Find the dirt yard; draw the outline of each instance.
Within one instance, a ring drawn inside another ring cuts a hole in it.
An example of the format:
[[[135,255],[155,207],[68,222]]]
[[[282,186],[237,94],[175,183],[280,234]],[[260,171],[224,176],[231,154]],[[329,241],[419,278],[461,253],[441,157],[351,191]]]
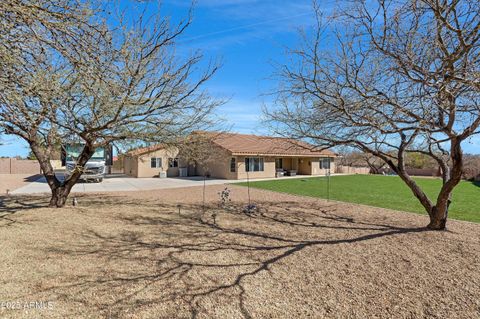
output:
[[[60,209],[47,209],[45,199],[32,197],[8,197],[0,200],[0,287],[0,317],[11,318],[337,318],[480,318],[480,224],[450,221],[448,232],[424,231],[427,220],[425,216],[355,205],[305,198],[259,190],[251,190],[252,201],[260,206],[260,212],[250,215],[242,213],[241,208],[247,202],[247,188],[230,186],[233,201],[228,210],[218,209],[218,193],[223,186],[209,186],[205,195],[209,203],[204,212],[201,204],[202,188],[192,188],[104,195],[86,195],[78,197],[79,206]]]
[[[0,174],[0,196],[7,194],[7,190],[12,191],[28,184],[34,181],[40,177],[39,175],[25,174]]]

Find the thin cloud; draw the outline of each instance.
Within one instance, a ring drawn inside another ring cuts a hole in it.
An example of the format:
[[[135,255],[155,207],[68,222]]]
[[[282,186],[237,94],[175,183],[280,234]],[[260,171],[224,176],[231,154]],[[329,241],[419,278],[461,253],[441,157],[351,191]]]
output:
[[[279,22],[296,18],[310,16],[313,14],[310,12],[305,12],[299,14],[272,19],[255,23],[247,24],[233,27],[217,31],[215,31],[195,36],[185,38],[183,41],[192,41],[200,39],[207,38],[213,36],[228,34],[234,31],[239,31],[244,30],[251,29],[255,27],[268,25],[275,22]]]
[[[197,0],[196,5],[196,10],[194,23],[204,23],[208,21],[207,30],[203,29],[202,33],[186,35],[178,44],[209,50],[218,50],[233,45],[240,45],[259,40],[272,42],[272,44],[277,44],[278,35],[294,33],[303,28],[307,28],[315,24],[315,18],[311,0],[285,1],[279,1],[265,0],[261,1],[249,0]],[[338,0],[326,0],[321,3],[323,9],[327,14],[333,10]],[[184,6],[188,5],[190,1],[170,1],[169,4]],[[218,28],[208,28],[208,25],[216,25]]]
[[[217,111],[217,113],[220,117],[225,118],[232,127],[232,131],[243,133],[253,133],[257,132],[261,130],[261,117],[262,113],[261,108],[261,103],[253,100],[249,101],[247,100],[243,100],[233,99],[226,104],[220,107]]]

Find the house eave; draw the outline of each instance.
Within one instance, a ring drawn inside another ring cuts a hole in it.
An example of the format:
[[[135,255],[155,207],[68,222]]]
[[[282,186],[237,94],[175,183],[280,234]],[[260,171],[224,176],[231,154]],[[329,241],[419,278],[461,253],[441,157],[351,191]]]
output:
[[[316,157],[326,157],[333,158],[338,157],[334,154],[326,154],[322,153],[314,154],[295,154],[275,153],[264,153],[244,152],[231,152],[232,156],[254,156],[275,157],[290,157],[295,158]]]

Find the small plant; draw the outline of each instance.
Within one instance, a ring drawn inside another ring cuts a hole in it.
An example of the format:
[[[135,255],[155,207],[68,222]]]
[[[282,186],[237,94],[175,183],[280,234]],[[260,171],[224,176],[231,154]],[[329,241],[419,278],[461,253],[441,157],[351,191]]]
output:
[[[258,211],[258,206],[255,204],[251,203],[251,204],[246,205],[243,210],[244,213],[249,214],[253,214]]]
[[[218,213],[213,212],[215,213],[211,213],[213,214],[211,215],[213,220],[213,224],[217,224],[216,220],[217,214]]]
[[[225,189],[218,193],[220,197],[220,206],[222,207],[226,207],[229,202],[231,202],[230,193],[231,195],[231,190],[227,189],[229,188],[227,186]]]

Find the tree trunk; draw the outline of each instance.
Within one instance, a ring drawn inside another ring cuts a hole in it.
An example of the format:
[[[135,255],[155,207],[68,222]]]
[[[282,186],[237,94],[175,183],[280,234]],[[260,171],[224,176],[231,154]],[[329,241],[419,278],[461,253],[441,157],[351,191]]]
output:
[[[31,140],[30,146],[38,161],[49,186],[51,190],[51,197],[49,205],[51,207],[55,207],[59,208],[64,207],[72,188],[80,178],[82,171],[80,170],[75,170],[68,180],[60,182],[55,175],[55,172],[51,164],[47,153],[41,148],[37,142]],[[95,150],[90,143],[87,143],[82,151],[77,161],[76,165],[83,168],[93,154]]]
[[[461,147],[460,140],[456,138],[451,140],[451,149],[450,156],[452,163],[452,167],[450,168],[446,165],[444,165],[443,184],[438,196],[436,204],[430,211],[430,222],[427,228],[434,230],[442,230],[446,229],[446,224],[448,216],[449,207],[451,203],[451,196],[454,189],[459,183],[461,180],[463,169],[463,155]]]
[[[66,202],[71,191],[71,190],[78,180],[80,176],[80,174],[79,173],[75,173],[67,180],[62,184],[60,186],[51,188],[52,195],[51,197],[49,206],[51,207],[55,207],[60,208],[65,206]]]
[[[69,192],[66,192],[65,188],[64,187],[60,187],[51,190],[52,193],[49,205],[51,207],[55,207],[59,208],[64,207],[68,198]]]
[[[36,157],[39,164],[41,168],[43,174],[50,188],[51,192],[51,197],[49,205],[51,207],[62,207],[65,205],[69,192],[65,194],[65,190],[61,183],[57,178],[54,170],[50,162],[50,157],[49,159],[48,153],[44,147],[43,149],[35,139],[29,142],[32,151]]]
[[[430,222],[427,226],[428,229],[435,230],[444,230],[446,229],[446,225],[448,214],[448,210],[442,210],[438,209],[435,205],[435,208],[434,206],[430,215]]]

